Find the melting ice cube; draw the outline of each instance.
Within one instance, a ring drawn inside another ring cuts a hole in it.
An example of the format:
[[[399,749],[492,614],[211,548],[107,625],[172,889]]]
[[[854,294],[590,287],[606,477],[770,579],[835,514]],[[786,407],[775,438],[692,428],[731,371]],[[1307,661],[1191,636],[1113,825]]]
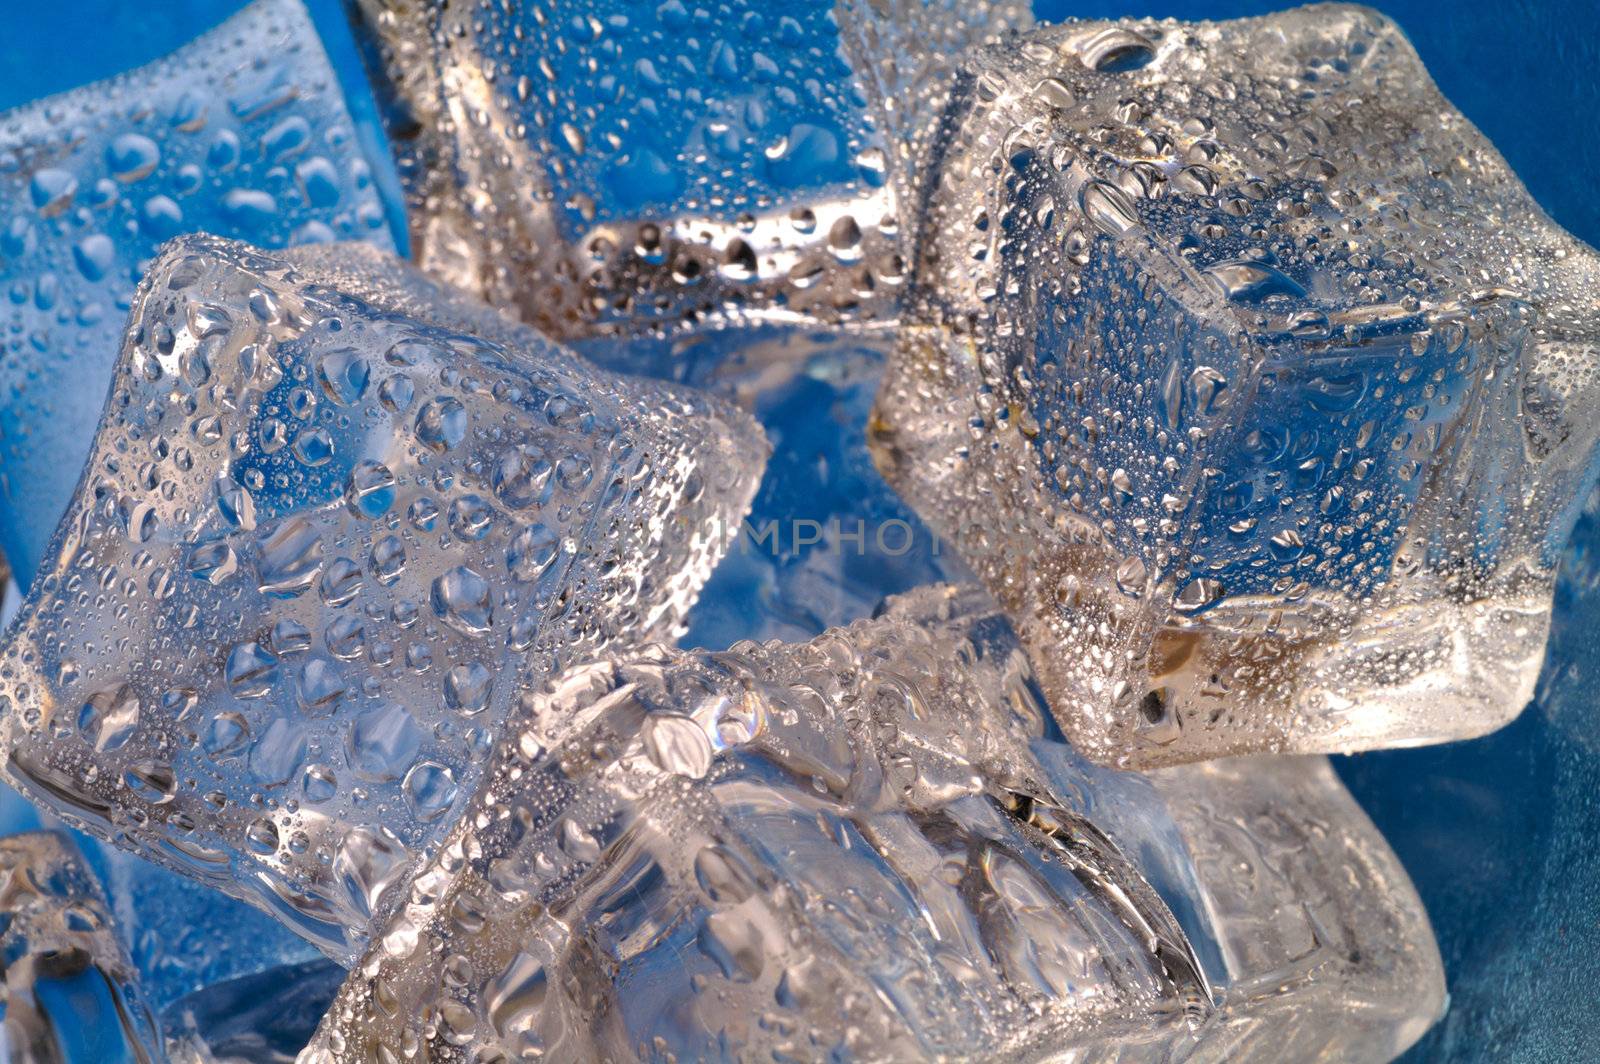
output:
[[[1021,0],[848,0],[783,8],[742,0],[713,8],[680,2],[640,5],[604,0],[449,5],[357,0],[359,32],[390,99],[389,124],[409,193],[413,245],[423,266],[559,335],[630,332],[702,318],[824,319],[879,312],[894,304],[905,271],[899,236],[907,181],[942,103],[952,61],[963,49],[1031,19]]]
[[[0,285],[9,295],[0,314],[5,334],[0,373],[0,545],[25,588],[73,492],[106,395],[120,331],[137,281],[161,242],[180,233],[204,231],[269,247],[309,241],[363,239],[389,248],[391,240],[335,77],[300,0],[259,0],[231,20],[165,59],[135,71],[0,114],[0,201],[9,206],[0,234]]]
[[[875,409],[874,448],[885,475],[934,527],[954,542],[1015,619],[1074,745],[1097,760],[1144,766],[1252,751],[1322,751],[1432,742],[1480,734],[1510,720],[1528,699],[1543,654],[1555,559],[1595,471],[1600,258],[1547,219],[1492,147],[1440,94],[1396,25],[1365,8],[1320,6],[1262,18],[1220,23],[1137,22],[1064,24],[976,54],[953,94],[914,271],[919,325],[905,332]]]
[[[655,383],[616,378],[368,247],[306,248],[279,256],[199,235],[171,242],[141,285],[90,464],[52,547],[53,560],[0,645],[6,713],[0,729],[9,780],[74,823],[269,910],[337,959],[355,956],[388,888],[445,830],[472,790],[493,736],[525,680],[634,638],[670,638],[753,494],[766,446],[749,417],[713,398]]]
[[[1416,1040],[1443,1008],[1442,970],[1423,909],[1397,861],[1321,758],[1225,761],[1134,776],[1080,760],[1054,731],[1011,629],[982,592],[934,585],[893,601],[885,616],[829,632],[809,644],[742,644],[723,654],[652,650],[572,670],[530,701],[504,741],[473,805],[344,987],[301,1064],[365,1064],[402,1045],[431,1060],[680,1058],[1040,1059],[1388,1059]]]
[[[0,953],[4,958],[4,1009],[0,1016],[0,1058],[10,1061],[102,1061],[111,1064],[152,1064],[166,1060],[159,1029],[141,994],[136,973],[118,939],[97,882],[69,837],[56,831],[36,831],[0,838]]]

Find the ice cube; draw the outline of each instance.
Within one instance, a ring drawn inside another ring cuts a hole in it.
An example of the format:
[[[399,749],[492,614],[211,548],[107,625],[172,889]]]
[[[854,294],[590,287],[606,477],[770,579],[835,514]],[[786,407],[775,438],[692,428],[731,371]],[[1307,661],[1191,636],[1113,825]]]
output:
[[[1543,654],[1556,556],[1595,472],[1599,259],[1542,213],[1490,144],[1441,96],[1397,26],[1367,8],[1322,5],[1260,18],[1218,23],[1070,23],[974,55],[953,96],[915,268],[919,326],[906,330],[875,409],[873,445],[884,474],[936,530],[952,540],[1015,619],[1074,746],[1097,760],[1142,767],[1254,751],[1330,751],[1433,742],[1479,734],[1510,720],[1527,701]]]
[[[9,295],[0,314],[0,471],[0,545],[25,588],[43,557],[51,533],[73,494],[108,388],[121,329],[137,281],[161,242],[180,233],[204,231],[269,247],[319,240],[361,239],[392,248],[380,204],[332,69],[300,0],[258,0],[235,17],[172,55],[143,68],[0,114],[0,203],[10,204],[0,232],[0,285]]]
[[[177,999],[284,966],[321,958],[314,946],[265,912],[100,839],[75,832],[89,865],[97,872],[107,903],[138,973],[148,1005],[162,1016]]]
[[[0,838],[0,953],[4,958],[4,1008],[0,1015],[0,1057],[8,1061],[95,1061],[110,1064],[155,1064],[166,1060],[158,1027],[143,998],[133,967],[119,942],[94,875],[68,837],[56,831],[34,831]]]
[[[661,384],[614,377],[369,247],[304,248],[280,256],[197,235],[171,242],[141,284],[92,459],[52,548],[53,561],[0,643],[0,744],[10,782],[78,825],[266,909],[339,960],[356,956],[391,884],[438,838],[470,795],[493,736],[525,680],[636,638],[670,638],[753,494],[766,444],[750,418],[718,400]]]
[[[1388,1059],[1417,1039],[1443,1008],[1443,975],[1424,911],[1397,861],[1322,759],[1230,760],[1136,776],[1082,761],[1052,727],[1013,632],[981,590],[933,586],[893,600],[884,617],[831,631],[809,644],[742,644],[723,654],[654,650],[571,670],[531,701],[508,733],[471,808],[346,984],[300,1064],[367,1064],[402,1046],[435,1062],[503,1059],[1011,1059]]]
[[[903,197],[918,149],[940,108],[955,55],[1032,18],[1024,0],[851,0],[782,8],[748,0],[711,7],[676,1],[641,6],[613,0],[440,4],[355,0],[357,31],[389,100],[388,123],[408,190],[413,246],[423,266],[559,336],[645,331],[695,320],[822,320],[887,312],[898,295],[904,267],[899,238]]]

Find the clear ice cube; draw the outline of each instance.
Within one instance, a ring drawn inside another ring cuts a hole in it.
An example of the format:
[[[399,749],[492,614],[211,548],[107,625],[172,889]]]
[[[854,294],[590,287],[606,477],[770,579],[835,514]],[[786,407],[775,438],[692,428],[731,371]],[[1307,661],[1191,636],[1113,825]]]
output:
[[[90,463],[52,547],[52,562],[0,643],[0,741],[8,780],[73,823],[268,910],[338,960],[354,958],[394,882],[443,834],[471,793],[495,732],[525,683],[560,665],[642,638],[671,638],[753,494],[766,449],[760,431],[742,411],[684,389],[612,376],[370,247],[309,247],[277,255],[197,235],[171,242],[141,284]]]
[[[68,836],[56,831],[34,831],[0,838],[0,954],[3,958],[3,1008],[0,1012],[0,1059],[19,1062],[92,1061],[108,1064],[157,1064],[166,1060],[159,1029],[142,995],[136,973],[117,936],[95,877]]]
[[[1600,259],[1545,216],[1490,144],[1440,94],[1397,26],[1366,8],[1322,5],[1260,18],[1218,23],[1067,23],[973,55],[945,116],[914,275],[917,326],[905,329],[874,413],[873,448],[887,478],[965,557],[1016,620],[1074,746],[1097,760],[1144,767],[1254,751],[1330,751],[1432,742],[1481,734],[1510,720],[1528,700],[1544,652],[1555,559],[1595,472]]]
[[[1426,916],[1403,870],[1322,758],[1229,760],[1138,775],[1098,767],[1078,757],[1054,730],[1012,629],[980,590],[932,586],[891,601],[886,614],[801,644],[742,644],[722,654],[653,649],[571,670],[524,704],[468,812],[349,979],[300,1064],[361,1064],[389,1060],[397,1046],[436,1063],[495,1059],[1072,1059],[1117,1061],[1387,1059],[1411,1044],[1443,1010],[1443,975]]]
[[[361,239],[392,248],[380,204],[332,69],[300,0],[261,0],[172,55],[143,68],[0,114],[0,203],[10,204],[0,232],[0,285],[8,294],[0,318],[0,546],[25,587],[42,559],[50,535],[72,496],[106,395],[124,318],[137,281],[162,242],[180,233],[204,231],[269,247],[310,241]]]
[[[902,203],[918,147],[939,111],[954,59],[967,47],[1032,19],[1024,0],[850,0],[780,8],[750,0],[711,6],[678,0],[642,5],[609,0],[444,4],[354,0],[359,35],[389,103],[388,123],[408,191],[413,247],[423,266],[559,336],[643,331],[693,320],[813,320],[881,313],[895,304],[903,280]]]

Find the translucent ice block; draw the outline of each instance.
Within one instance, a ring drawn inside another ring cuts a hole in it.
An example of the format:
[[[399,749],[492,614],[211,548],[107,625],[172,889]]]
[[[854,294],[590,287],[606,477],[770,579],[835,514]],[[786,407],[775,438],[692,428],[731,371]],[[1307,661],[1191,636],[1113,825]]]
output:
[[[749,417],[710,396],[604,374],[540,337],[368,247],[304,248],[281,257],[210,237],[184,237],[168,245],[137,293],[110,400],[79,492],[53,542],[51,563],[0,644],[0,743],[10,781],[76,824],[269,910],[338,960],[355,956],[390,887],[443,832],[471,793],[494,734],[523,685],[571,658],[603,653],[635,638],[670,638],[752,496],[766,447]]]
[[[0,202],[8,205],[0,233],[0,328],[0,545],[26,588],[76,484],[108,389],[124,318],[137,282],[160,243],[179,233],[204,231],[271,247],[310,241],[364,239],[388,248],[393,245],[336,80],[300,0],[261,0],[171,56],[141,69],[0,114]]]
[[[1389,1058],[1417,1039],[1443,1008],[1442,972],[1425,915],[1401,867],[1321,758],[1225,761],[1135,776],[1081,761],[1052,728],[1016,639],[982,591],[933,586],[893,600],[885,616],[829,632],[809,644],[746,643],[716,655],[657,650],[573,669],[525,705],[465,817],[345,986],[300,1064],[531,1059],[804,1059],[1340,1060]]]
[[[81,854],[63,833],[39,830],[0,838],[0,954],[3,958],[3,1008],[0,1012],[0,1060],[47,1064],[155,1064],[166,1060],[156,1022],[141,995],[135,972],[115,934],[102,894]]]
[[[1328,4],[1236,23],[1069,23],[975,55],[953,96],[916,269],[919,326],[906,330],[876,407],[872,441],[884,475],[959,549],[1016,620],[1073,744],[1096,760],[1146,766],[1254,751],[1326,751],[1433,742],[1479,734],[1510,720],[1527,701],[1544,651],[1555,558],[1595,471],[1600,259],[1545,217],[1491,145],[1441,96],[1396,25],[1367,9]]]
[[[422,265],[557,335],[627,333],[703,319],[825,320],[880,312],[897,298],[904,271],[901,218],[910,171],[943,100],[952,61],[964,48],[1031,20],[1022,0],[854,0],[775,7],[764,2],[632,4],[618,0],[437,4],[406,0],[353,0],[357,30],[389,98],[389,127],[408,189],[413,246]]]

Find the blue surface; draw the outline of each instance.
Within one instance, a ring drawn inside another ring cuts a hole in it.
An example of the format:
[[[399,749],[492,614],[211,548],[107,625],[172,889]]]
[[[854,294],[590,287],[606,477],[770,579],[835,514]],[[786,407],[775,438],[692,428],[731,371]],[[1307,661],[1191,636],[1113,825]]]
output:
[[[1340,770],[1407,865],[1431,913],[1450,975],[1452,1012],[1410,1056],[1409,1060],[1532,1061],[1600,1059],[1600,1031],[1592,1008],[1600,994],[1600,866],[1592,840],[1600,839],[1600,740],[1592,694],[1600,677],[1600,578],[1588,549],[1600,536],[1592,516],[1581,525],[1560,593],[1553,644],[1538,702],[1513,726],[1482,740],[1423,750],[1389,752],[1344,759]],[[1591,243],[1600,243],[1600,135],[1600,5],[1590,0],[1460,0],[1395,0],[1377,5],[1405,27],[1443,91],[1493,140],[1554,219]],[[146,63],[243,6],[233,0],[168,0],[159,7],[122,0],[77,0],[67,6],[0,0],[0,108]],[[1141,15],[1220,18],[1263,13],[1286,5],[1264,2],[1142,2],[1138,0],[1041,0],[1041,18]],[[311,6],[365,134],[377,143],[372,106],[336,0],[313,0]],[[777,498],[784,485],[764,489],[763,508],[777,516],[806,508],[816,487],[808,469],[791,481],[795,497]],[[788,419],[798,439],[815,433],[802,403],[774,402],[764,413],[780,430]],[[736,616],[702,616],[706,638],[721,643],[735,635]],[[828,499],[848,497],[853,485],[834,482]]]

